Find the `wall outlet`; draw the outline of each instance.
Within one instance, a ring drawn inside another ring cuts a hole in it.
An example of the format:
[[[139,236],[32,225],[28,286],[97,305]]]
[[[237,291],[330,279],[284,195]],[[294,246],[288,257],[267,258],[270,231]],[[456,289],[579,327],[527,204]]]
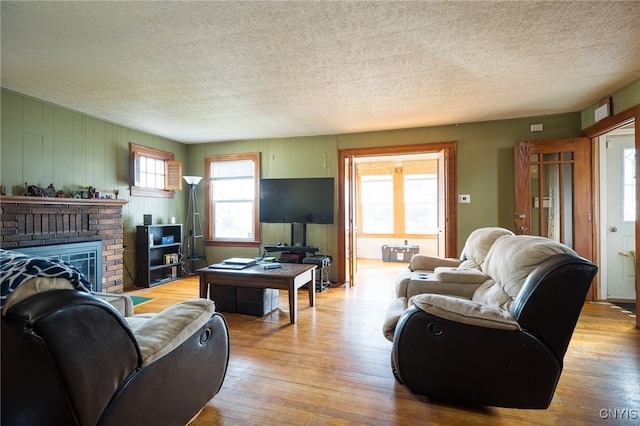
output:
[[[470,194],[459,194],[458,197],[458,202],[461,203],[470,203]]]

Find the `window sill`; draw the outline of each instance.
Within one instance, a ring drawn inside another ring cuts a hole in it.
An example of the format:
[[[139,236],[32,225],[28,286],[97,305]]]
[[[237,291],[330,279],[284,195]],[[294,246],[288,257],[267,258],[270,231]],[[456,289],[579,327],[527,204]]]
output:
[[[260,247],[261,243],[260,241],[235,240],[234,240],[205,240],[205,246],[230,247]]]
[[[136,187],[131,186],[130,190],[131,196],[149,197],[162,198],[174,198],[175,191],[169,191],[165,190],[155,189]]]

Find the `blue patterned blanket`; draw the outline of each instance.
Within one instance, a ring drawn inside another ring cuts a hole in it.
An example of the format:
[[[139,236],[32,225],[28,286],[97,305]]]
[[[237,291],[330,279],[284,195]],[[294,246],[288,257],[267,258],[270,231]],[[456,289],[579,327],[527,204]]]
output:
[[[85,276],[73,266],[58,259],[51,259],[40,257],[33,257],[21,253],[0,249],[0,274],[1,292],[0,307],[4,305],[7,297],[11,293],[19,286],[30,279],[36,277],[41,277],[64,278],[70,281],[77,290],[92,292],[92,286]]]

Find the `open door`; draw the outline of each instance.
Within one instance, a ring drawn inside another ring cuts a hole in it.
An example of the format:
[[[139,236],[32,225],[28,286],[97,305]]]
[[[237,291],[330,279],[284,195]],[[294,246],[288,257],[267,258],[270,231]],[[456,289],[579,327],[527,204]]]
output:
[[[345,221],[345,233],[344,237],[346,242],[346,283],[352,287],[355,283],[356,263],[357,245],[357,232],[355,220],[356,214],[356,204],[354,200],[355,194],[355,169],[353,156],[347,156],[344,158],[345,176],[344,188],[345,194],[344,202],[347,207]]]
[[[591,143],[589,138],[573,138],[517,142],[515,150],[516,208],[515,219],[515,229],[517,234],[539,235],[561,242],[571,247],[580,255],[588,259],[593,259],[593,222]],[[592,287],[586,299],[594,301],[595,295]]]
[[[448,243],[446,238],[447,220],[447,206],[446,202],[447,186],[446,159],[446,151],[444,149],[438,153],[437,160],[437,166],[438,170],[437,174],[438,178],[438,209],[437,213],[438,233],[438,257],[447,257],[448,252],[447,247]]]

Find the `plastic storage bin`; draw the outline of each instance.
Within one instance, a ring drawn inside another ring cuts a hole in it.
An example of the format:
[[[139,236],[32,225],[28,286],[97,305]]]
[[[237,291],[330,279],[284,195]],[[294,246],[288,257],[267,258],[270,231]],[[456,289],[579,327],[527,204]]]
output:
[[[403,262],[408,263],[413,255],[419,253],[419,246],[399,245],[382,245],[382,260],[385,262]]]

